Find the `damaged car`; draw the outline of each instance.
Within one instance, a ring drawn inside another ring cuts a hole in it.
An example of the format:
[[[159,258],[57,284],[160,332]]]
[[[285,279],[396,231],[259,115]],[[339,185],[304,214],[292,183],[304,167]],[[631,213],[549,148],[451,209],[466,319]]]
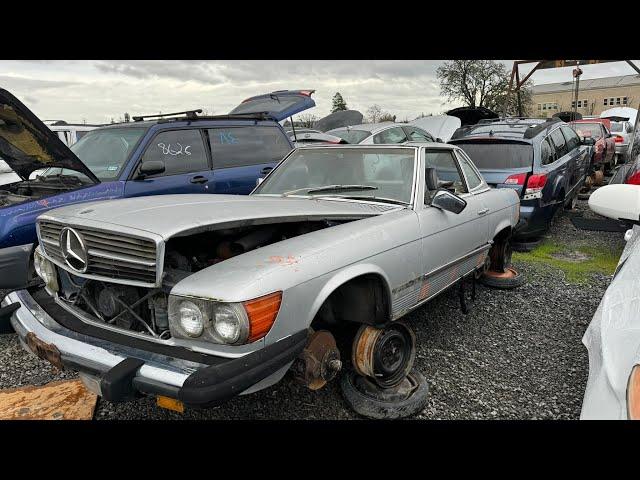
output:
[[[511,268],[509,238],[519,219],[519,197],[512,189],[490,189],[463,150],[441,142],[398,145],[344,145],[304,147],[293,150],[249,196],[219,195],[168,195],[88,203],[55,209],[37,218],[39,245],[34,253],[34,267],[47,287],[13,291],[3,301],[0,316],[9,320],[26,349],[57,366],[79,372],[88,388],[112,403],[145,395],[156,396],[159,405],[169,408],[207,407],[274,385],[291,369],[295,378],[315,391],[335,377],[346,362],[352,366],[340,381],[346,401],[360,414],[375,418],[393,418],[412,414],[424,408],[427,385],[423,376],[412,368],[416,352],[415,335],[402,317],[453,285],[459,285],[463,312],[475,295],[474,279],[488,269],[506,276]],[[336,338],[344,331],[349,331],[346,347],[337,348]]]
[[[34,279],[33,251],[37,244],[35,220],[38,215],[58,206],[118,198],[180,193],[199,194],[209,193],[248,194],[255,187],[258,179],[270,171],[293,147],[279,121],[315,105],[311,98],[312,90],[284,91],[247,99],[229,115],[199,116],[200,110],[159,115],[133,117],[133,122],[115,124],[86,132],[78,142],[69,147],[22,103],[9,92],[0,88],[0,156],[20,178],[0,187],[0,290],[21,288]]]

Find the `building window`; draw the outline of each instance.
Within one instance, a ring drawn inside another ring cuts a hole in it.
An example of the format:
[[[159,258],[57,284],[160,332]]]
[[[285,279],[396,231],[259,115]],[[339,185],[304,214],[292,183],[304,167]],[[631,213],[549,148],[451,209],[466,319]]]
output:
[[[609,104],[610,106],[614,105],[614,98],[610,98],[609,100]]]
[[[603,102],[604,106],[607,106],[608,104],[608,99],[606,98],[604,98]]]
[[[628,98],[627,97],[623,97],[623,105],[627,105],[628,101]]]
[[[537,104],[537,108],[540,112],[542,109],[542,104]]]
[[[616,105],[620,105],[621,103],[621,99],[622,98],[618,97],[616,99]]]

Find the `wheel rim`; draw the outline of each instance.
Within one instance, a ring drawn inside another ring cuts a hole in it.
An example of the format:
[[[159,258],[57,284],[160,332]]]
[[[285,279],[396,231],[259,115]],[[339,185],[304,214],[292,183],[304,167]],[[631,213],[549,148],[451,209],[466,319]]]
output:
[[[383,329],[367,326],[360,330],[355,340],[353,359],[354,367],[359,374],[369,377],[379,386],[383,388],[389,388],[399,384],[406,376],[413,366],[415,358],[415,336],[410,328],[400,322],[396,322]]]

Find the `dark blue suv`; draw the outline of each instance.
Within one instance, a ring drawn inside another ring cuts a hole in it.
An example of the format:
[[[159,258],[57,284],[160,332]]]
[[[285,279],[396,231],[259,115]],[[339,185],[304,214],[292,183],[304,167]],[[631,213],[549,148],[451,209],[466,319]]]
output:
[[[249,194],[256,185],[259,177],[266,175],[293,147],[288,136],[278,122],[315,105],[311,98],[312,90],[280,91],[247,99],[227,115],[202,117],[195,111],[151,117],[135,117],[133,122],[116,124],[91,131],[69,148],[25,106],[8,91],[0,89],[0,156],[22,180],[0,187],[0,289],[14,289],[24,286],[32,277],[31,255],[36,241],[35,218],[51,208],[78,203],[125,197],[162,194],[199,193]]]
[[[589,169],[591,143],[583,144],[573,129],[559,119],[526,119],[509,117],[481,121],[477,124],[459,128],[449,142],[462,148],[470,157],[481,172],[488,184],[495,188],[511,188],[517,191],[521,202],[519,223],[514,233],[514,240],[518,242],[532,241],[546,232],[555,213],[561,207],[573,208]]]

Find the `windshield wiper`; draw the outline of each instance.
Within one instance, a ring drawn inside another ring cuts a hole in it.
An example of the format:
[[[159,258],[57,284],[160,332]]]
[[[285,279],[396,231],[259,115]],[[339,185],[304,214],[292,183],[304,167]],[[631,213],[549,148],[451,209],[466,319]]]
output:
[[[395,199],[385,197],[365,196],[364,195],[360,196],[348,196],[341,195],[337,196],[333,196],[334,198],[338,198],[360,200],[367,200],[380,202],[385,203],[389,203],[407,206],[411,205],[410,203]],[[321,198],[326,196],[320,196]],[[331,197],[330,195],[326,197]]]
[[[330,185],[319,187],[307,187],[284,192],[281,196],[287,196],[299,192],[305,191],[310,194],[310,193],[314,193],[327,191],[360,190],[378,190],[378,187],[367,185],[360,185],[356,184],[348,185],[341,185],[337,184],[335,185]]]

